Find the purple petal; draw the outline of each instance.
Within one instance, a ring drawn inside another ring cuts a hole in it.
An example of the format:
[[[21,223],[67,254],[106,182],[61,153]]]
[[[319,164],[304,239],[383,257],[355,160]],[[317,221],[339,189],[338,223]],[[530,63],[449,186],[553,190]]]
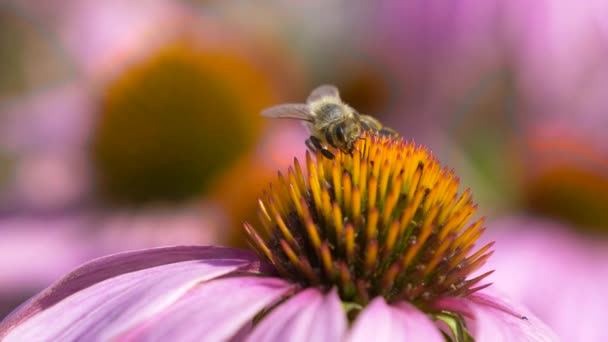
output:
[[[255,315],[278,300],[288,291],[292,289],[293,285],[277,278],[237,277],[216,280],[200,285],[160,314],[137,327],[127,334],[119,337],[127,340],[166,341],[221,341],[226,340],[234,336],[251,322]]]
[[[464,313],[467,318],[467,324],[476,342],[477,341],[558,341],[557,337],[553,331],[524,307],[516,305],[505,298],[498,295],[488,295],[489,290],[483,290],[487,293],[476,293],[465,298],[446,298],[437,303],[438,308]]]
[[[222,264],[227,273],[237,268],[250,267],[256,268],[259,263],[253,254],[240,250],[216,247],[201,247],[179,246],[158,248],[117,254],[92,261],[80,267],[43,291],[13,313],[0,323],[0,338],[4,336],[7,332],[36,314],[49,308],[65,299],[71,295],[99,283],[104,290],[108,287],[103,281],[108,280],[110,285],[115,283],[122,284],[119,279],[114,282],[113,278],[132,272],[137,273],[132,277],[137,277],[140,271],[160,266],[194,260],[198,261],[187,264],[193,266],[196,271],[191,272],[194,278],[203,276],[212,268],[221,268]],[[150,274],[165,275],[171,268],[164,272],[159,272],[155,269],[142,273],[141,277]],[[213,263],[204,263],[203,260],[211,260]],[[91,293],[98,294],[95,288]],[[187,265],[180,265],[176,267],[187,267]],[[127,277],[125,281],[129,281],[130,277]],[[69,311],[73,309],[68,307]]]
[[[347,327],[346,317],[335,289],[325,296],[318,289],[306,289],[276,308],[261,321],[246,341],[327,341],[340,341],[345,334]]]
[[[122,333],[136,324],[145,320],[169,306],[200,282],[220,276],[236,270],[248,263],[242,261],[224,260],[217,262],[196,260],[171,264],[124,274],[94,285],[70,296],[18,326],[7,335],[7,340],[30,340],[42,338],[50,340],[105,340]]]
[[[608,279],[608,245],[606,239],[595,239],[575,233],[570,227],[548,220],[529,217],[510,217],[494,221],[491,225],[493,229],[480,238],[489,241],[495,240],[500,247],[488,262],[486,269],[497,269],[488,279],[499,289],[517,302],[525,305],[556,332],[563,341],[608,341],[608,329],[604,328],[604,313],[608,303],[608,294],[605,290]]]
[[[356,342],[376,341],[380,342],[385,341],[389,342],[396,341],[436,341],[443,342],[444,339],[435,324],[425,315],[413,306],[407,303],[400,303],[394,306],[388,305],[382,297],[373,300],[360,314],[355,322],[347,341]]]
[[[517,307],[506,299],[481,293],[478,293],[469,297],[471,304],[471,309],[475,319],[477,329],[473,329],[473,335],[476,341],[557,341],[558,339],[554,332],[534,315],[522,307]]]

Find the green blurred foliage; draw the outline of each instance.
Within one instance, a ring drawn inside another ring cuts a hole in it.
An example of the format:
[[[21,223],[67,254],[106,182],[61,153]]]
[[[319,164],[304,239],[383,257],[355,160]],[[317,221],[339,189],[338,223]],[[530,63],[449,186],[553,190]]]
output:
[[[0,149],[0,192],[1,192],[9,178],[12,168],[12,161],[9,155]]]
[[[0,6],[0,94],[4,94],[23,91],[26,87],[26,78],[25,74],[26,70],[24,63],[25,46],[25,41],[23,38],[25,28],[21,24],[16,16]]]
[[[70,67],[55,42],[53,36],[37,23],[35,19],[29,17],[9,4],[0,4],[0,100],[14,96],[64,78],[70,71]]]
[[[521,163],[516,155],[517,141],[519,133],[515,118],[517,99],[517,90],[513,81],[513,75],[507,70],[500,71],[488,74],[473,87],[455,108],[454,114],[449,117],[447,131],[451,138],[464,153],[468,169],[460,173],[464,184],[471,187],[479,203],[484,203],[484,214],[499,214],[512,210],[516,207],[522,192]]]

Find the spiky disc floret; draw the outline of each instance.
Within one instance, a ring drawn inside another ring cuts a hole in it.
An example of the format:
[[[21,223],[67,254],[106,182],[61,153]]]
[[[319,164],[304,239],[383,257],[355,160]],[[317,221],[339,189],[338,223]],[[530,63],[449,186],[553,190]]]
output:
[[[367,136],[358,142],[356,151],[351,155],[336,151],[334,160],[306,155],[307,173],[303,172],[297,160],[286,176],[279,174],[278,179],[263,195],[259,202],[259,210],[264,230],[257,230],[248,224],[244,224],[253,245],[259,254],[273,264],[282,276],[306,286],[337,287],[343,300],[366,304],[372,297],[383,296],[388,301],[404,300],[423,306],[439,296],[464,296],[486,286],[477,284],[488,274],[472,279],[467,279],[468,275],[480,267],[492,253],[489,244],[472,253],[474,243],[484,230],[482,226],[483,219],[466,226],[476,209],[468,189],[460,197],[457,193],[459,182],[453,172],[441,167],[433,155],[423,147],[398,139],[376,136]]]

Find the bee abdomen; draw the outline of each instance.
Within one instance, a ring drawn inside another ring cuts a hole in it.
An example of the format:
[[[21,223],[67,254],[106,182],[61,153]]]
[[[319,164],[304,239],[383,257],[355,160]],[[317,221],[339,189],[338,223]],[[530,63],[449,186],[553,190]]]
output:
[[[372,129],[365,121],[361,121],[361,126],[363,130],[368,132],[372,131]]]
[[[390,128],[386,127],[382,127],[378,132],[380,135],[387,136],[397,136],[398,134],[396,131]]]

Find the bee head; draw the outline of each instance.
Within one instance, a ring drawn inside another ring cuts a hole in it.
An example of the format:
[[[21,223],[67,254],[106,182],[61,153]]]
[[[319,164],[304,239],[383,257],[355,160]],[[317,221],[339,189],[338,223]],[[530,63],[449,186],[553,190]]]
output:
[[[335,126],[335,136],[340,143],[341,141],[342,149],[350,153],[354,148],[354,144],[361,135],[361,125],[359,121],[355,118],[350,118],[346,120]]]

